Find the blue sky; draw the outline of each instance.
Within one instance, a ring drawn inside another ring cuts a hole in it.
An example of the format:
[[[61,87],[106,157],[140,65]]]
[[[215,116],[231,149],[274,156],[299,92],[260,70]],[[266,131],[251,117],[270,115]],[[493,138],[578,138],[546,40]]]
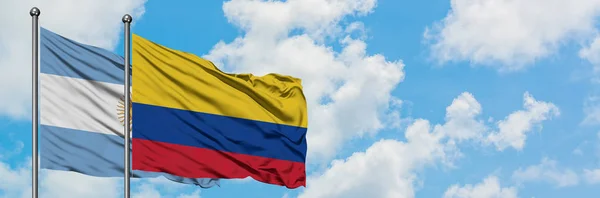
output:
[[[307,187],[292,190],[249,180],[223,181],[221,187],[206,189],[172,183],[162,179],[134,180],[132,190],[134,196],[147,197],[270,197],[592,197],[600,192],[600,108],[597,76],[600,65],[600,1],[535,0],[514,2],[502,0],[475,1],[455,0],[393,1],[389,0],[291,1],[179,1],[175,3],[165,1],[111,0],[75,4],[66,0],[54,0],[49,2],[1,2],[8,6],[0,8],[0,84],[0,139],[0,197],[26,197],[30,186],[29,160],[31,156],[30,89],[30,49],[28,44],[30,21],[27,12],[34,4],[42,10],[42,25],[77,41],[103,47],[122,55],[122,33],[120,17],[126,12],[135,16],[132,32],[168,47],[197,54],[211,60],[228,72],[249,72],[259,75],[271,72],[284,73],[302,78],[309,106],[308,175]],[[42,171],[42,197],[120,197],[122,180],[94,178],[71,173]]]

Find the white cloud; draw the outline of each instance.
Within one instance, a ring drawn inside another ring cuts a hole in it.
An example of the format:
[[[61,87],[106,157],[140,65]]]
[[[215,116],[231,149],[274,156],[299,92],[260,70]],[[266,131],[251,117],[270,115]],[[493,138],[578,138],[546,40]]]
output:
[[[581,0],[577,1],[563,0],[534,0],[520,1],[498,0],[451,0],[451,9],[445,18],[426,30],[425,38],[431,42],[432,55],[441,62],[467,60],[476,64],[497,65],[500,71],[511,71],[523,69],[526,65],[538,59],[546,57],[556,52],[560,45],[573,40],[579,41],[591,38],[596,31],[594,27],[595,21],[600,14],[600,0]]]
[[[59,171],[53,171],[43,170],[46,174],[41,179],[41,190],[40,197],[45,197],[78,198],[82,197],[91,198],[99,198],[118,197],[122,196],[122,180],[117,178],[105,178],[93,177],[73,172]]]
[[[514,149],[521,150],[525,147],[526,133],[532,131],[532,128],[536,126],[541,129],[541,122],[559,116],[560,112],[558,108],[554,104],[547,102],[535,100],[532,95],[526,92],[523,101],[524,110],[517,111],[512,113],[503,120],[502,120],[497,123],[499,130],[488,135],[485,141],[488,143],[494,144],[498,150],[502,151],[508,147],[513,147]]]
[[[588,170],[590,169],[584,169],[583,176],[587,183],[591,184],[595,184],[600,183],[600,169]]]
[[[414,197],[415,183],[419,182],[417,173],[428,165],[442,164],[448,166],[452,166],[454,161],[462,156],[458,148],[458,144],[470,140],[480,142],[487,128],[478,117],[482,111],[481,106],[470,93],[465,92],[458,96],[446,110],[446,123],[432,126],[427,120],[417,119],[407,128],[405,133],[406,141],[388,140],[381,140],[375,143],[363,152],[357,152],[344,160],[336,160],[332,162],[330,168],[323,173],[309,176],[307,189],[299,196],[315,198],[324,197],[330,198],[339,197],[349,198],[356,197]],[[466,187],[461,190],[457,187],[450,195],[463,195],[468,197],[470,191],[478,193],[480,188],[494,187],[494,179],[490,179],[474,189],[470,187]],[[502,195],[516,195],[515,189],[497,190]],[[486,194],[472,194],[476,195],[484,195]]]
[[[268,73],[280,73],[301,78],[309,110],[309,130],[307,139],[310,145],[308,153],[309,162],[314,160],[323,161],[332,158],[344,141],[354,137],[374,134],[381,129],[398,122],[386,120],[398,118],[394,116],[388,116],[385,112],[395,99],[391,96],[391,92],[404,77],[403,64],[400,60],[391,61],[382,55],[377,54],[371,55],[366,52],[367,45],[361,36],[354,38],[350,36],[354,32],[363,30],[359,23],[351,23],[347,26],[340,23],[341,19],[349,15],[365,15],[372,11],[376,4],[376,0],[303,1],[299,0],[279,1],[257,1],[233,0],[225,3],[223,9],[228,20],[241,27],[245,34],[230,43],[219,42],[205,57],[226,70],[238,73],[252,73],[259,76]],[[342,48],[338,53],[332,47],[325,45],[333,41],[340,44]],[[294,35],[289,34],[293,31]]]
[[[35,5],[41,10],[40,25],[62,35],[77,41],[109,49],[113,49],[117,45],[122,29],[122,16],[127,13],[131,14],[134,18],[134,24],[144,12],[144,4],[147,0],[114,0],[92,1],[64,0],[51,0],[47,1],[33,0],[21,0],[17,1],[5,0],[0,0],[0,28],[7,31],[0,31],[0,84],[9,86],[0,86],[0,115],[8,115],[17,118],[23,118],[28,115],[31,104],[31,18],[28,11]]]
[[[179,198],[201,198],[200,194],[200,190],[197,190],[189,194],[182,194],[176,197]]]
[[[473,95],[469,93],[464,93],[456,98],[451,105],[446,108],[446,123],[443,128],[439,130],[443,130],[446,134],[448,136],[459,141],[471,139],[476,138],[481,138],[482,133],[487,129],[482,120],[474,119],[482,112],[482,108],[480,104],[476,101]]]
[[[139,186],[138,191],[132,194],[132,197],[135,198],[160,198],[161,196],[160,192],[153,187],[152,185],[148,184],[143,184]]]
[[[257,36],[267,40],[270,37],[286,37],[289,31],[297,28],[306,30],[311,37],[321,39],[325,36],[330,36],[340,30],[339,21],[347,15],[364,15],[370,13],[376,5],[376,0],[342,0],[334,1],[304,0],[290,0],[285,2],[277,1],[259,1],[237,0],[232,0],[227,2],[223,5],[223,9],[227,18],[232,22],[247,31],[249,37]]]
[[[585,47],[579,51],[579,56],[582,58],[587,60],[594,65],[594,72],[600,72],[600,34],[599,34],[590,42],[589,46]]]
[[[524,169],[520,168],[513,173],[513,179],[519,183],[530,182],[547,182],[552,184],[558,187],[565,187],[577,185],[579,182],[579,176],[572,170],[563,168],[561,171],[561,168],[557,167],[557,162],[553,160],[547,158],[543,158],[540,164],[530,166]]]
[[[30,191],[31,187],[30,183],[31,181],[30,171],[31,169],[30,160],[27,160],[28,163],[24,163],[20,164],[16,167],[10,165],[0,161],[0,198],[8,198],[31,197]]]
[[[309,177],[307,189],[299,197],[324,198],[345,197],[343,198],[374,197],[388,198],[405,197],[414,197],[414,189],[413,184],[417,179],[414,171],[420,167],[433,162],[433,160],[443,157],[444,153],[443,145],[439,141],[442,135],[430,132],[431,126],[427,120],[417,120],[407,129],[406,134],[408,142],[402,142],[394,140],[383,140],[379,141],[374,144],[364,152],[357,152],[345,160],[336,160],[332,162],[331,168],[321,175],[314,177]]]
[[[410,117],[410,114],[403,114],[399,111],[401,110],[406,113],[410,113],[412,104],[410,101],[404,101],[393,97],[390,102],[389,108],[386,115],[384,125],[390,129],[390,130],[395,129],[399,129],[407,127],[409,124],[413,122],[413,118]]]
[[[324,174],[309,177],[308,186],[305,192],[298,197],[309,197],[313,198],[326,197],[343,197],[347,198],[358,197],[414,197],[414,183],[418,180],[415,172],[427,165],[432,165],[438,162],[445,162],[448,166],[457,154],[453,139],[445,141],[446,137],[455,137],[466,141],[468,136],[458,136],[452,130],[465,131],[469,134],[478,127],[451,123],[476,123],[475,118],[481,111],[480,105],[471,94],[465,92],[458,96],[447,109],[446,124],[431,126],[428,120],[418,119],[407,128],[405,134],[407,141],[403,142],[395,140],[381,140],[375,143],[364,152],[356,152],[345,160],[336,160],[331,163],[331,167]]]
[[[453,185],[448,188],[444,194],[444,198],[514,198],[518,197],[517,193],[517,189],[514,187],[502,187],[499,183],[497,176],[489,176],[482,181],[482,182],[475,185],[468,184],[461,187],[457,184]]]

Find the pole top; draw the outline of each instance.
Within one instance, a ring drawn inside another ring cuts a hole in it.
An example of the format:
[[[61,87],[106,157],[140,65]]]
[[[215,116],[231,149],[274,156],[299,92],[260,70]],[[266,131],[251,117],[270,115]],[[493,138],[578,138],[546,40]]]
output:
[[[122,19],[123,23],[131,23],[132,19],[132,18],[129,14],[125,14]]]
[[[32,17],[35,16],[39,16],[41,12],[40,11],[37,7],[33,7],[30,11],[31,12],[29,12]]]

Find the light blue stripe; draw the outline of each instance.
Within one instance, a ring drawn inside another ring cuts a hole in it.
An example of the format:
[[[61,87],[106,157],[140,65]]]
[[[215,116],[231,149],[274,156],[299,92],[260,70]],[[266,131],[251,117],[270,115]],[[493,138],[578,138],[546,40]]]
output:
[[[124,172],[123,149],[123,138],[115,135],[102,134],[51,126],[45,125],[40,125],[40,168],[55,170],[71,171],[93,176],[104,177],[123,177]],[[215,179],[204,178],[196,179],[184,178],[163,173],[146,172],[136,170],[132,172],[132,178],[143,178],[163,176],[173,181],[189,184],[194,184],[204,188],[208,188],[215,185],[219,185],[219,181]]]
[[[103,82],[123,85],[124,73],[123,67],[124,63],[124,59],[120,56],[109,51],[98,47],[82,44],[66,38],[44,28],[40,28],[40,72],[43,73]]]

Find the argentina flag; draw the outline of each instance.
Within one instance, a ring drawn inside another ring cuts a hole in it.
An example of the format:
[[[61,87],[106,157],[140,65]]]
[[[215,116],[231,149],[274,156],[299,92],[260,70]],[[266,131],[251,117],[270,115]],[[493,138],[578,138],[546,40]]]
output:
[[[39,77],[40,89],[39,107],[40,111],[40,168],[53,170],[72,171],[87,175],[101,177],[124,177],[124,135],[123,131],[124,113],[123,93],[124,89],[124,59],[120,56],[106,50],[97,47],[81,44],[63,37],[44,28],[40,28],[40,73]],[[163,176],[173,181],[190,184],[195,184],[205,189],[219,184],[218,179],[204,178],[185,178],[162,173],[136,171],[131,174],[133,178],[152,177]]]

